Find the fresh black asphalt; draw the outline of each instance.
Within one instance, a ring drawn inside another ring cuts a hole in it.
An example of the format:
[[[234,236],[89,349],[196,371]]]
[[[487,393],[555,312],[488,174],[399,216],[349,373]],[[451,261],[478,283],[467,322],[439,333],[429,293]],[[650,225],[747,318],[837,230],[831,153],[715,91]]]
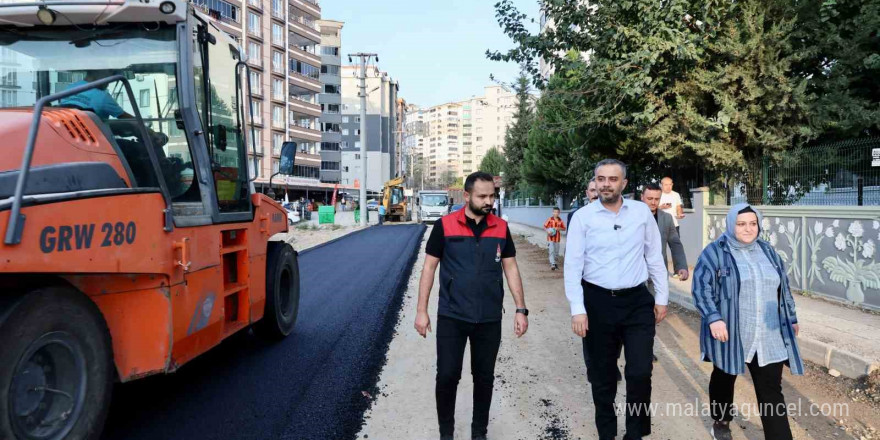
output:
[[[299,254],[302,290],[298,320],[292,334],[280,343],[265,342],[248,333],[234,337],[172,374],[148,378],[117,386],[103,438],[107,440],[210,439],[354,439],[371,400],[362,391],[373,395],[400,309],[404,292],[417,254],[424,227],[420,225],[396,225],[370,228]]]

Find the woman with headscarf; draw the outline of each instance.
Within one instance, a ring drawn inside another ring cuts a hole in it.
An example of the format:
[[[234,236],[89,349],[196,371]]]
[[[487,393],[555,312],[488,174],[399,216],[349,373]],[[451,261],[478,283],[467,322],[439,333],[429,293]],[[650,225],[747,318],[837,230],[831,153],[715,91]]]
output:
[[[788,365],[792,374],[803,375],[803,366],[796,339],[798,328],[794,302],[783,262],[778,254],[769,243],[759,238],[762,219],[760,212],[747,204],[743,203],[732,207],[727,216],[725,233],[704,249],[695,268],[693,280],[693,292],[694,302],[702,317],[700,338],[701,358],[714,364],[709,386],[713,422],[712,435],[714,439],[732,439],[729,424],[733,417],[733,402],[735,379],[748,368],[753,380],[766,439],[783,440],[792,438],[781,385],[783,365]]]

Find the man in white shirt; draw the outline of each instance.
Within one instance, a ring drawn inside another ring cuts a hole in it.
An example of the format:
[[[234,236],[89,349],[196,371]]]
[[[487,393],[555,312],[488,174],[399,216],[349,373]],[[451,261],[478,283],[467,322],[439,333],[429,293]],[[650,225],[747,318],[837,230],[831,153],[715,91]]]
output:
[[[669,177],[664,177],[661,181],[661,187],[662,191],[661,195],[659,208],[673,217],[673,221],[677,232],[680,232],[679,220],[684,218],[682,198],[679,193],[673,191],[673,180]]]
[[[614,402],[617,389],[617,348],[622,341],[626,358],[626,439],[640,439],[650,432],[650,417],[645,409],[650,404],[653,345],[655,326],[666,317],[668,296],[667,270],[662,259],[660,233],[650,209],[642,202],[622,199],[621,195],[626,185],[626,165],[614,159],[606,159],[596,164],[595,175],[601,203],[592,203],[576,212],[569,226],[565,256],[564,276],[566,296],[570,304],[573,332],[581,337],[590,336],[586,339],[590,360],[589,373],[596,413],[595,418],[600,440],[613,439],[618,431]],[[645,284],[649,277],[655,286],[655,296],[651,295]]]

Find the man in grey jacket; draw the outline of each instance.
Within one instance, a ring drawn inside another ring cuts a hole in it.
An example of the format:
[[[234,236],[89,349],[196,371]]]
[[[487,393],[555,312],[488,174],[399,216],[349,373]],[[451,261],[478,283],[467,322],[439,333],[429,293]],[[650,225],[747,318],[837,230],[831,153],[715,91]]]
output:
[[[657,184],[653,183],[645,186],[642,195],[642,201],[647,204],[657,221],[661,236],[661,244],[664,261],[668,268],[667,251],[667,245],[671,252],[673,261],[674,273],[678,275],[680,280],[684,281],[688,279],[689,275],[687,262],[683,246],[671,215],[663,211],[658,209],[660,199],[662,192],[661,188]]]

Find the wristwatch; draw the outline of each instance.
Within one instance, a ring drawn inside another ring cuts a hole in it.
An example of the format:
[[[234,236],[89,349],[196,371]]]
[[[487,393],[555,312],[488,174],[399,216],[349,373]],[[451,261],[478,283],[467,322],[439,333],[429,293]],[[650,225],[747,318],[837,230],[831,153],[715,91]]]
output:
[[[526,308],[518,308],[517,310],[516,308],[516,313],[520,313],[524,315],[524,316],[528,316],[529,314],[529,310]]]

